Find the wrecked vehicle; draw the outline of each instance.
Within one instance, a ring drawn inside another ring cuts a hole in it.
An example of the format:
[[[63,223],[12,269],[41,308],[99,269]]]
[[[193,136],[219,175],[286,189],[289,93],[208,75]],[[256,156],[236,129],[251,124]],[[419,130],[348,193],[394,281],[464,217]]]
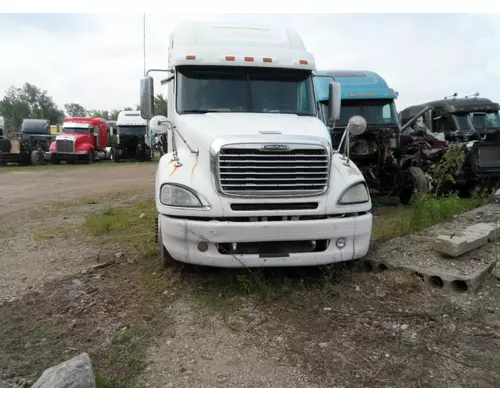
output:
[[[9,163],[17,163],[21,165],[31,165],[36,166],[45,163],[45,154],[48,153],[50,144],[53,138],[50,132],[50,121],[42,119],[24,119],[21,128],[21,132],[12,138],[8,138],[6,135],[0,138],[0,163],[4,164]]]
[[[352,139],[350,145],[350,156],[362,172],[372,192],[381,195],[397,195],[403,204],[408,204],[414,191],[426,193],[429,189],[428,181],[421,167],[420,148],[410,149],[406,148],[412,143],[400,140],[400,127],[395,102],[398,94],[389,87],[383,78],[375,72],[367,71],[333,71],[315,71],[314,76],[315,95],[320,118],[330,130],[334,147],[338,145],[349,119],[354,115],[361,115],[367,120],[367,130],[362,134]],[[334,125],[330,124],[328,116],[328,86],[331,81],[339,82],[342,86],[341,117]]]
[[[459,146],[463,151],[463,164],[454,177],[457,187],[467,188],[471,189],[476,186],[489,187],[496,185],[500,177],[500,125],[499,104],[485,98],[479,98],[477,92],[473,97],[457,98],[456,94],[452,97],[408,107],[400,113],[403,134],[426,141],[432,144],[432,150],[436,156],[433,165],[440,161],[446,150],[454,146]]]

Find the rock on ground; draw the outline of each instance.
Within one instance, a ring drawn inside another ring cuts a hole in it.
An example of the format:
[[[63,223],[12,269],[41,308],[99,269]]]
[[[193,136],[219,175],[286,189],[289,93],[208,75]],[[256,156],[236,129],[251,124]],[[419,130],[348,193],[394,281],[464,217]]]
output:
[[[8,386],[0,377],[0,388],[8,388]]]
[[[89,355],[87,353],[83,353],[69,360],[48,369],[44,371],[42,375],[33,386],[33,388],[95,388],[96,386],[95,377]]]
[[[500,263],[498,263],[493,269],[491,272],[492,275],[498,279],[500,279]]]

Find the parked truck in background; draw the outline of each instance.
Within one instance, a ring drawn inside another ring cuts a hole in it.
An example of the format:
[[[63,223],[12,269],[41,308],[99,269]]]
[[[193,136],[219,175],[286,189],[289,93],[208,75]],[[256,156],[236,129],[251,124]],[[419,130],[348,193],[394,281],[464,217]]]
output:
[[[169,42],[169,59],[166,79],[168,98],[168,116],[154,116],[154,93],[153,80],[149,73],[141,81],[141,116],[150,120],[150,130],[165,137],[164,148],[166,152],[159,161],[155,184],[158,244],[164,267],[187,263],[208,266],[231,267],[315,266],[358,259],[368,252],[372,226],[371,200],[363,175],[352,161],[332,147],[329,131],[317,116],[312,74],[315,69],[315,58],[307,51],[300,37],[293,29],[285,28],[209,22],[193,22],[180,25],[172,32]],[[340,84],[332,82],[329,88],[330,117],[336,120],[340,112]],[[349,128],[355,135],[363,132],[363,118],[352,119]],[[350,141],[350,135],[346,133],[343,140]]]
[[[107,158],[106,154],[107,140],[107,126],[106,122],[103,118],[89,117],[66,117],[63,123],[62,132],[50,146],[50,155],[52,163],[58,164],[62,161],[66,161],[72,163],[80,161],[90,164],[97,160],[103,160]]]
[[[150,161],[153,156],[151,138],[149,134],[146,120],[142,118],[139,111],[121,111],[118,116],[116,124],[116,141],[113,147],[113,157],[116,163],[122,160]]]
[[[487,187],[494,187],[500,179],[500,105],[486,98],[478,98],[478,93],[471,97],[459,98],[455,96],[408,107],[401,111],[400,115],[403,132],[414,137],[426,137],[439,139],[447,142],[447,148],[458,145],[464,152],[463,166],[454,177],[456,187],[468,189],[478,186]],[[444,155],[443,150],[439,154]]]
[[[4,164],[9,163],[17,163],[21,165],[42,165],[45,161],[45,153],[49,151],[49,148],[52,138],[50,134],[50,121],[42,119],[25,119],[22,121],[21,132],[12,138],[9,138],[5,132],[3,139],[0,139],[0,163]]]
[[[348,122],[353,115],[361,115],[367,120],[367,130],[351,141],[350,155],[352,159],[363,174],[371,191],[379,195],[397,195],[403,204],[408,204],[414,191],[428,192],[429,186],[426,176],[420,166],[420,160],[416,153],[408,153],[405,144],[400,141],[400,126],[395,101],[397,94],[380,75],[372,71],[358,70],[330,70],[314,72],[315,94],[320,117],[330,130],[334,147],[339,145]],[[329,123],[328,108],[328,88],[331,81],[339,82],[342,87],[341,118],[333,124]]]
[[[3,116],[0,116],[0,139],[6,138],[7,137],[7,133],[5,125],[5,120]]]

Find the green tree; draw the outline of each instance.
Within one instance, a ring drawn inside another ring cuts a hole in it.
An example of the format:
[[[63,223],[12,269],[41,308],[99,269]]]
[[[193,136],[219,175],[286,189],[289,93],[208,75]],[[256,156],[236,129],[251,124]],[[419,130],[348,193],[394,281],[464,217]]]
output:
[[[166,98],[161,94],[159,94],[154,97],[154,111],[155,115],[162,115],[168,117],[168,102]]]
[[[106,120],[109,120],[109,112],[106,110],[102,110],[94,109],[89,112],[89,115],[92,117],[102,118]]]
[[[118,117],[120,110],[113,109],[110,114],[110,120],[115,121],[119,118]]]
[[[41,89],[27,82],[20,89],[13,86],[7,90],[5,96],[0,102],[0,113],[6,120],[7,126],[11,129],[19,129],[23,119],[31,118],[36,119],[49,119],[51,124],[55,124],[62,123],[65,115],[63,111],[59,109],[51,97],[47,93],[47,91]]]
[[[69,103],[64,105],[64,106],[66,110],[66,114],[71,117],[85,117],[88,115],[87,111],[84,107],[77,103]]]

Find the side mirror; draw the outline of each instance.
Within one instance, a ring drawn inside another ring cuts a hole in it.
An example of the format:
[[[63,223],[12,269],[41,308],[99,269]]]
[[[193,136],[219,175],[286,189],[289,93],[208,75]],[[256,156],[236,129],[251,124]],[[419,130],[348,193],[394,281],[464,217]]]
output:
[[[140,82],[140,105],[141,117],[146,120],[148,120],[152,118],[154,114],[154,85],[153,78],[149,76],[145,76]]]
[[[345,165],[349,165],[350,157],[350,136],[351,134],[355,136],[361,135],[365,132],[367,127],[367,123],[365,118],[359,115],[353,115],[349,120],[339,147],[339,152],[341,147],[344,140],[345,140],[345,147],[346,161]]]
[[[355,136],[363,134],[366,130],[367,126],[367,122],[365,118],[359,115],[354,115],[349,119],[348,123],[347,128],[351,134]]]
[[[151,132],[156,134],[158,135],[162,135],[167,133],[172,124],[171,123],[166,116],[159,115],[152,118],[149,123],[149,128]]]
[[[341,87],[340,83],[336,82],[329,82],[329,93],[328,114],[328,118],[330,123],[334,123],[336,121],[340,118],[341,102]]]

